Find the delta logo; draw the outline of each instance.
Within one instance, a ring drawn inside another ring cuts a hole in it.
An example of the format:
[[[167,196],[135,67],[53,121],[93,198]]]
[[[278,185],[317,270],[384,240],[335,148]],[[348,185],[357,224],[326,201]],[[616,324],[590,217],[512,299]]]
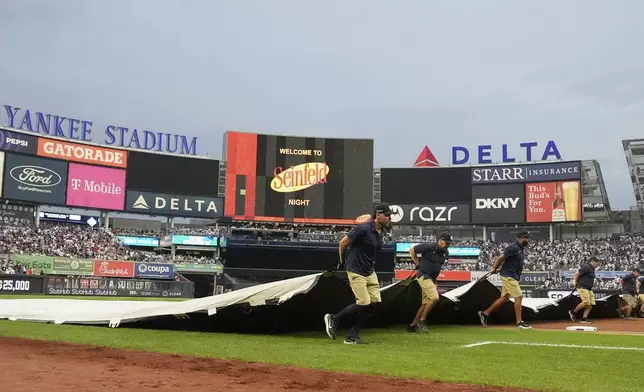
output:
[[[413,166],[416,167],[436,167],[440,166],[438,161],[434,155],[429,148],[425,146],[417,158]]]
[[[328,183],[327,179],[330,169],[326,162],[310,162],[293,166],[285,170],[280,165],[274,169],[274,177],[270,185],[272,190],[283,193],[287,193],[299,191],[310,187],[320,183]]]

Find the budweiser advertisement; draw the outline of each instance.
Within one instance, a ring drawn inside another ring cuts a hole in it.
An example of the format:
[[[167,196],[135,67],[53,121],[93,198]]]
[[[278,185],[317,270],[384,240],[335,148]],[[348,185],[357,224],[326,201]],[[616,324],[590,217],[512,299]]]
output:
[[[126,171],[118,169],[70,163],[68,176],[66,204],[70,206],[86,207],[122,211],[124,208]]]
[[[365,214],[371,213],[373,186],[373,139],[331,139],[308,137],[280,136],[228,131],[225,136],[226,178],[226,193],[225,215],[234,219],[305,223],[353,224],[365,219]]]
[[[134,277],[135,273],[135,263],[130,261],[118,261],[98,260],[94,260],[94,276],[113,277]]]
[[[49,158],[54,158],[69,161],[122,168],[127,168],[127,151],[100,147],[86,144],[80,144],[59,140],[43,138],[39,137],[37,155]]]
[[[534,183],[529,183],[525,184],[526,204],[526,222],[532,223],[565,222],[577,222],[582,220],[581,187],[580,181],[555,181],[557,182]]]

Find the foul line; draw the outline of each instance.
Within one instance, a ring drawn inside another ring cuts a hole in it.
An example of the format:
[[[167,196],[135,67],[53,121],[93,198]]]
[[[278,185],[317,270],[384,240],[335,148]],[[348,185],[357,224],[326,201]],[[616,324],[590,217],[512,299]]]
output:
[[[587,345],[559,344],[540,343],[520,342],[512,342],[490,341],[484,341],[482,342],[474,343],[466,345],[460,346],[463,348],[469,348],[495,344],[508,345],[538,346],[547,347],[570,348],[580,348],[597,349],[614,350],[637,351],[644,351],[644,348],[630,347],[607,346]]]

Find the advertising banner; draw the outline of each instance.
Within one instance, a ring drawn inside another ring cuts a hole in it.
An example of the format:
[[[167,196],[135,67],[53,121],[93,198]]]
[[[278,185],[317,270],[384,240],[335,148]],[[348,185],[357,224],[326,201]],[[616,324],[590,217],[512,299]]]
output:
[[[531,183],[525,184],[526,200],[526,221],[531,223],[546,222],[576,222],[582,220],[581,196],[581,188],[580,181],[556,181],[558,182],[538,183]]]
[[[83,215],[62,213],[46,212],[40,212],[39,215],[41,221],[48,221],[57,222],[78,224],[83,225],[87,225],[91,227],[96,226],[100,224],[100,217],[98,216]]]
[[[27,226],[35,223],[35,214],[36,208],[33,206],[17,204],[7,201],[0,201],[2,203],[0,206],[0,224],[7,226]]]
[[[433,168],[429,170],[425,168],[381,168],[381,199],[390,203],[409,205],[438,204],[447,203],[470,203],[472,194],[471,179],[471,169],[467,167],[459,168]]]
[[[529,227],[523,227],[519,226],[517,227],[495,227],[489,228],[489,240],[497,243],[512,242],[516,241],[518,234],[526,230],[530,231],[531,241],[541,241],[549,238],[549,227],[537,227],[533,226]]]
[[[115,235],[121,242],[123,244],[127,246],[155,247],[159,247],[159,239],[152,237],[141,237],[133,236]]]
[[[39,277],[35,277],[11,275],[0,275],[0,294],[43,294],[43,278]]]
[[[496,184],[494,185],[478,185],[472,187],[472,224],[503,223],[525,223],[525,203],[524,188],[523,184]]]
[[[224,202],[223,198],[216,197],[177,195],[128,190],[126,200],[126,211],[153,215],[172,216],[207,218],[214,218],[221,217],[224,211]]]
[[[116,261],[98,260],[94,260],[94,276],[115,277],[134,277],[134,263],[130,261]]]
[[[610,209],[607,204],[603,203],[599,202],[601,203],[584,203],[583,206],[583,211],[586,212],[603,212],[607,210],[608,209]]]
[[[226,178],[226,192],[225,215],[237,219],[284,222],[330,224],[354,224],[357,217],[371,212],[373,189],[373,139],[333,139],[255,134],[228,131],[225,136]]]
[[[156,281],[110,278],[91,278],[47,277],[44,282],[44,288],[43,292],[48,295],[85,296],[124,297],[159,297],[192,298],[194,295],[194,284],[190,282],[166,281]]]
[[[525,286],[533,286],[542,285],[549,276],[549,272],[536,272],[538,271],[528,272],[525,271],[521,274],[520,285]]]
[[[471,282],[471,275],[470,271],[441,271],[438,277],[437,281],[456,281]],[[416,270],[395,270],[395,279],[400,280],[406,279],[410,276],[416,274]]]
[[[136,151],[129,151],[128,157],[127,180],[127,190],[135,189],[146,192],[173,195],[200,195],[210,197],[219,197],[219,160],[194,157],[179,157],[175,155],[155,154]]]
[[[58,275],[93,275],[94,271],[94,260],[90,259],[81,259],[53,258],[52,265],[52,269],[51,274]]]
[[[223,266],[219,264],[212,264],[190,263],[175,263],[175,270],[178,272],[208,273],[213,273],[211,274],[219,273],[223,272]]]
[[[6,153],[5,158],[6,162],[4,172],[3,198],[58,205],[65,205],[65,190],[67,183],[67,163],[60,161]]]
[[[632,273],[629,271],[606,271],[596,270],[595,273],[596,277],[605,280],[620,279],[626,275]],[[562,271],[558,272],[561,278],[565,278],[572,279],[577,270],[572,270],[570,271]]]
[[[402,225],[461,225],[470,223],[470,208],[469,204],[454,204],[445,203],[441,204],[430,204],[408,205],[392,204],[390,207],[392,211],[391,219],[392,223]]]
[[[499,274],[494,274],[487,277],[487,280],[491,283],[498,287],[502,287],[502,282]],[[471,274],[471,280],[472,282],[476,281],[480,279],[488,273],[490,271],[472,271]]]
[[[184,235],[180,235],[174,234],[172,238],[172,244],[177,245],[186,245],[205,246],[216,247],[217,243],[218,237],[214,236],[204,236]]]
[[[38,141],[38,148],[37,155],[45,157],[69,161],[121,168],[127,168],[127,150],[120,150],[105,148],[87,144],[80,144],[64,141],[44,138],[40,137]]]
[[[38,147],[38,138],[34,136],[8,131],[0,128],[0,150],[11,152],[14,152],[31,155],[36,155]]]
[[[13,264],[20,264],[25,266],[34,270],[34,273],[40,274],[41,272],[45,274],[51,273],[53,266],[53,257],[45,256],[26,255],[16,254],[11,254],[10,259]]]
[[[135,277],[140,278],[167,279],[174,279],[174,264],[158,263],[148,263],[136,262],[135,265]]]
[[[451,257],[478,257],[480,254],[480,248],[472,247],[463,247],[453,246],[448,248],[448,255]],[[418,243],[397,242],[395,245],[396,253],[408,253],[411,247],[417,245]]]
[[[122,211],[124,208],[126,172],[124,170],[71,163],[69,165],[69,177],[67,185],[67,205],[102,209],[117,210]]]
[[[474,184],[499,183],[512,183],[539,182],[563,180],[581,180],[581,161],[564,162],[521,165],[487,166],[475,167],[471,169],[471,182]]]

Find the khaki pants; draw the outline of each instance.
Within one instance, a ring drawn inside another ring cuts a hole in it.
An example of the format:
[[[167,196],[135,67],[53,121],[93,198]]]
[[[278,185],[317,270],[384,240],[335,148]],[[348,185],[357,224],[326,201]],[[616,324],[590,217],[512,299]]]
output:
[[[438,299],[439,297],[436,286],[432,280],[428,278],[421,276],[420,278],[416,278],[421,288],[421,300],[423,305],[427,304],[434,298]]]
[[[627,303],[625,304],[631,308],[635,308],[637,306],[637,302],[634,296],[633,296],[629,294],[623,294],[622,299]]]
[[[367,277],[348,271],[347,274],[350,286],[356,299],[356,304],[363,306],[369,305],[372,303],[377,303],[381,302],[380,289],[378,280],[375,272]]]
[[[502,289],[501,296],[503,297],[509,294],[511,298],[516,298],[522,296],[522,292],[519,285],[518,281],[514,279],[509,277],[501,276],[502,285]]]
[[[592,306],[596,305],[594,292],[586,289],[580,288],[577,289],[582,303],[587,306]]]

